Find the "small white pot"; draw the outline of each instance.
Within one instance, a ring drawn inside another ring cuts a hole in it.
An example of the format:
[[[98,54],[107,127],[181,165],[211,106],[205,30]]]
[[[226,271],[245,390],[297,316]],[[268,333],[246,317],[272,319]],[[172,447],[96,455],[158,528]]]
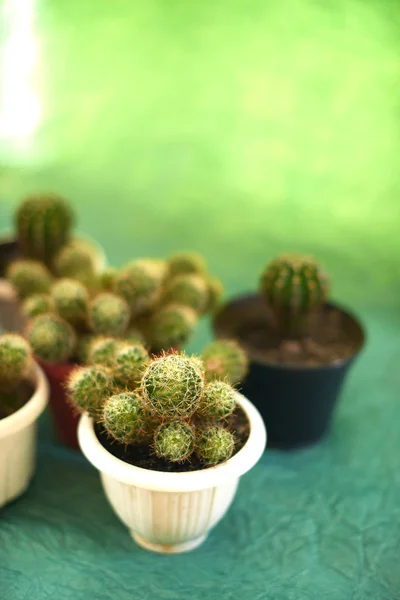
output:
[[[48,398],[48,386],[47,381],[41,369],[35,363],[29,378],[34,387],[34,392],[31,398],[16,412],[0,420],[0,507],[20,496],[27,488],[33,475],[35,467],[36,441],[36,423],[39,416],[46,407]]]
[[[238,393],[237,401],[248,417],[250,425],[250,435],[244,447],[226,462],[203,470],[177,473],[160,472],[141,468],[131,465],[113,456],[101,445],[95,433],[93,421],[87,414],[81,417],[78,430],[78,436],[81,449],[90,462],[100,471],[101,479],[107,498],[116,513],[129,529],[134,540],[141,546],[149,550],[164,553],[179,553],[194,549],[204,541],[210,529],[216,525],[226,513],[235,495],[240,476],[252,468],[260,458],[264,450],[266,442],[266,431],[262,418],[257,410],[245,397]]]

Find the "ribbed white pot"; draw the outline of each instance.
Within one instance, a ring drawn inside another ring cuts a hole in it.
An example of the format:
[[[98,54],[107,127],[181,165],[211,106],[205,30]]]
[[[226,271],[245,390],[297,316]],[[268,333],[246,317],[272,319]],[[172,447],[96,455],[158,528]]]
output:
[[[237,401],[247,415],[250,425],[250,436],[244,447],[225,463],[199,471],[176,473],[158,472],[133,466],[113,456],[101,445],[95,433],[93,421],[87,414],[81,417],[78,430],[78,437],[82,451],[93,465],[100,471],[101,479],[107,498],[116,513],[129,529],[133,538],[140,546],[153,551],[164,553],[176,553],[185,552],[195,548],[203,542],[211,528],[215,526],[225,514],[232,502],[241,476],[253,467],[260,458],[264,450],[266,442],[266,431],[262,418],[257,410],[245,397],[238,393]]]
[[[35,364],[32,369],[29,379],[34,388],[34,393],[24,406],[14,413],[0,420],[0,507],[20,496],[27,488],[33,475],[35,467],[36,443],[36,425],[38,417],[46,407],[48,398],[48,386],[47,381],[41,369]]]

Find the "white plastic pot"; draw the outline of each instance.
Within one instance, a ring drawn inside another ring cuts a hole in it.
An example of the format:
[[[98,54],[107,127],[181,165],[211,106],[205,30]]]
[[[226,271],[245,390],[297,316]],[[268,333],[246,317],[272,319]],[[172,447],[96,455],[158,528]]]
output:
[[[31,398],[16,412],[0,420],[0,507],[20,496],[28,487],[34,472],[35,466],[36,442],[36,423],[39,416],[46,407],[48,398],[48,386],[47,381],[41,369],[35,363],[29,379],[35,389]]]
[[[237,401],[247,415],[250,425],[250,435],[244,447],[228,461],[207,469],[189,472],[171,473],[148,470],[131,465],[113,456],[100,443],[95,433],[93,420],[87,414],[81,417],[78,430],[78,436],[81,449],[90,462],[100,471],[101,479],[107,498],[116,513],[129,529],[134,540],[141,546],[149,550],[164,553],[179,553],[194,549],[204,541],[210,529],[216,525],[226,513],[235,495],[240,476],[250,470],[260,458],[264,450],[266,442],[266,431],[262,418],[257,410],[245,397],[238,393]]]

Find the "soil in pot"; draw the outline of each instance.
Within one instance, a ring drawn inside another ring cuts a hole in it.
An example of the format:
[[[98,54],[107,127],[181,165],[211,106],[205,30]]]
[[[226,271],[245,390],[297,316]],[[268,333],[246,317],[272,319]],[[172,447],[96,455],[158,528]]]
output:
[[[138,467],[155,471],[172,472],[187,472],[201,470],[211,467],[203,461],[194,454],[186,461],[179,463],[172,463],[156,456],[148,444],[136,444],[124,445],[108,437],[101,425],[96,424],[95,429],[97,437],[104,448],[114,456],[128,463]],[[245,412],[238,406],[233,414],[226,420],[226,424],[235,437],[235,448],[233,454],[235,454],[244,446],[248,439],[250,431],[249,423]]]
[[[6,393],[4,392],[0,393],[0,420],[9,416],[24,406],[31,398],[34,392],[33,386],[27,381],[23,381],[11,392]]]

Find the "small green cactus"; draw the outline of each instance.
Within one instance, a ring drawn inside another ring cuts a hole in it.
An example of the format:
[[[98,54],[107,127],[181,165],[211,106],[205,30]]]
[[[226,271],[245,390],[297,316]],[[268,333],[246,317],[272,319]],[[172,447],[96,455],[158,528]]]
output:
[[[0,337],[0,391],[9,391],[15,388],[22,379],[27,375],[31,362],[31,350],[28,343],[20,336],[16,334],[5,334]]]
[[[46,267],[38,261],[19,259],[12,262],[8,268],[6,273],[6,277],[14,287],[20,299],[24,299],[34,294],[41,293],[46,293],[49,291],[51,283],[51,277],[50,273]]]
[[[204,363],[206,378],[207,382],[215,379],[226,380],[232,384],[242,381],[248,370],[248,359],[245,352],[238,343],[233,340],[217,340],[210,343],[204,350],[201,356]]]
[[[77,408],[79,412],[86,412],[95,419],[99,419],[102,414],[103,406],[106,399],[112,394],[113,384],[111,372],[106,368],[102,366],[89,366],[77,368],[73,371],[68,379],[66,387],[72,404]]]
[[[152,349],[156,352],[164,349],[175,348],[179,348],[186,344],[194,332],[198,319],[197,313],[192,309],[188,307],[176,304],[171,304],[163,307],[152,315],[146,329],[146,336]]]
[[[277,325],[283,335],[291,337],[301,336],[304,323],[307,316],[314,310],[318,309],[325,303],[328,291],[328,283],[327,278],[319,266],[312,258],[288,255],[279,257],[268,264],[261,278],[260,289],[275,319]]]
[[[25,316],[30,319],[38,315],[50,313],[54,311],[54,307],[52,299],[50,294],[34,294],[25,300],[22,305],[22,311]]]
[[[208,296],[204,312],[207,313],[214,313],[220,305],[224,289],[222,283],[219,279],[214,277],[210,277],[207,281],[207,292]]]
[[[67,278],[63,278],[56,281],[52,286],[50,291],[55,310],[59,316],[74,326],[81,326],[86,323],[88,316],[88,310],[90,299],[89,294],[85,286],[78,281]]]
[[[190,274],[195,274],[204,275],[206,271],[205,261],[201,255],[197,253],[187,252],[180,253],[177,253],[171,256],[168,261],[169,270],[169,274],[172,278],[177,275]]]
[[[208,300],[208,290],[206,282],[204,278],[198,275],[181,275],[175,277],[170,280],[164,293],[163,300],[167,303],[174,303],[190,307],[198,313],[204,313]]]
[[[191,416],[197,410],[204,388],[204,374],[201,369],[198,362],[182,354],[165,355],[150,362],[143,375],[142,384],[143,396],[148,403],[150,412],[157,417],[168,419],[184,419]]]
[[[40,315],[32,319],[28,328],[28,340],[35,355],[45,361],[52,363],[64,362],[71,358],[75,348],[76,338],[74,331],[70,325],[59,317],[55,315],[47,314]]]
[[[122,389],[127,389],[132,390],[136,388],[140,382],[146,366],[149,362],[149,356],[146,350],[141,343],[132,344],[124,346],[116,352],[113,368],[113,374],[116,385]]]
[[[60,251],[54,259],[54,271],[61,277],[72,278],[82,282],[90,288],[94,287],[95,283],[97,279],[96,274],[98,264],[101,259],[101,255],[97,247],[89,241],[77,239],[73,239],[69,243],[62,247]]]
[[[100,282],[100,287],[103,291],[107,291],[112,292],[115,288],[115,282],[117,274],[117,269],[113,267],[107,267],[101,272],[99,276]]]
[[[205,462],[211,465],[220,463],[229,459],[233,452],[235,444],[233,434],[224,427],[220,425],[216,425],[210,424],[199,430],[196,436],[196,445],[195,450],[197,455]]]
[[[209,383],[205,386],[203,395],[199,404],[198,413],[200,415],[206,419],[220,419],[228,417],[234,411],[236,404],[235,390],[228,383],[216,380]]]
[[[69,239],[74,217],[71,209],[64,199],[54,194],[30,196],[22,202],[17,211],[16,218],[17,235],[22,254],[27,257],[37,259],[50,266],[55,256],[59,250]]]
[[[111,337],[96,336],[91,339],[88,344],[86,359],[89,365],[100,364],[108,367],[114,366],[116,354],[118,349],[123,346],[123,342]]]
[[[155,453],[158,457],[162,458],[171,462],[183,462],[192,454],[194,439],[193,429],[188,423],[180,422],[162,423],[155,432],[153,445]]]
[[[122,298],[114,294],[107,292],[103,292],[96,296],[89,306],[89,323],[94,333],[101,335],[112,336],[122,335],[128,326],[130,318],[130,311],[127,302]]]
[[[141,441],[143,435],[144,435],[148,414],[142,398],[139,394],[131,392],[125,392],[113,395],[106,400],[103,409],[103,416],[102,423],[107,433],[116,440],[124,444],[128,444],[137,441]]]
[[[115,278],[114,287],[114,291],[126,300],[133,316],[139,315],[153,307],[159,299],[161,292],[161,288],[164,272],[162,265],[159,261],[154,261],[145,259],[134,261],[119,271]]]

